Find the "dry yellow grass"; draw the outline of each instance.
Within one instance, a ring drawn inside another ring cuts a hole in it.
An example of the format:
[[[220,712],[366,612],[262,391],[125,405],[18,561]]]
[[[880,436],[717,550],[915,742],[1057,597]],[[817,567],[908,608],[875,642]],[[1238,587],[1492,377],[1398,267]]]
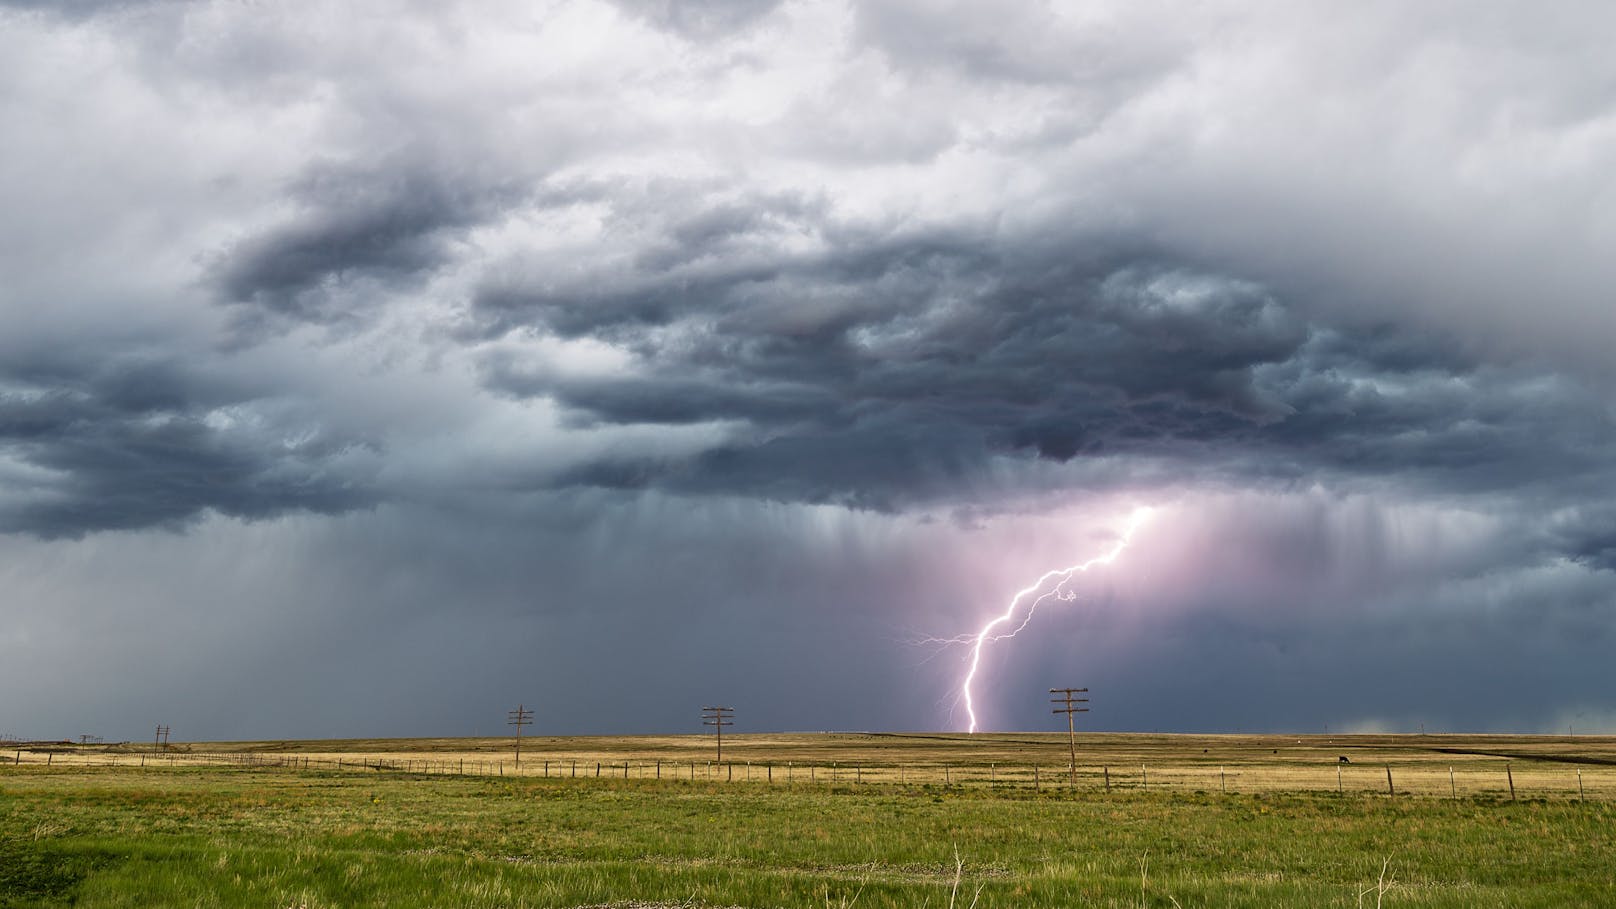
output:
[[[62,747],[21,751],[23,761],[162,766],[231,761],[361,770],[367,767],[410,772],[716,780],[782,784],[830,783],[1061,786],[1070,784],[1067,739],[1062,734],[855,733],[726,735],[723,765],[716,764],[711,736],[628,736],[524,737],[521,767],[516,766],[510,737],[184,743],[156,755],[149,744]],[[1508,796],[1512,778],[1517,797],[1616,798],[1616,737],[1461,735],[1166,735],[1090,733],[1078,736],[1077,785],[1088,788],[1158,788],[1178,791],[1239,792],[1322,791],[1387,792],[1387,768],[1397,794]]]

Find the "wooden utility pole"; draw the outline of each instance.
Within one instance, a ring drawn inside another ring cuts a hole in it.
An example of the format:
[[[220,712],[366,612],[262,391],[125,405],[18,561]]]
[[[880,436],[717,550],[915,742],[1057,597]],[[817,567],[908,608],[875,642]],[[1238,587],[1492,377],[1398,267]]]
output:
[[[733,715],[734,711],[732,707],[718,706],[707,706],[702,708],[703,714],[703,724],[715,728],[717,748],[717,762],[722,763],[722,727],[733,725],[727,718]]]
[[[1060,697],[1052,698],[1050,702],[1063,705],[1054,709],[1052,713],[1059,714],[1064,713],[1068,718],[1070,761],[1070,785],[1076,788],[1075,735],[1074,715],[1078,712],[1088,712],[1088,708],[1076,706],[1078,704],[1087,704],[1089,699],[1085,697],[1075,697],[1075,694],[1088,694],[1088,688],[1052,688],[1049,693],[1060,695]]]
[[[161,749],[167,751],[169,732],[169,726],[160,724],[155,727],[154,750]]]
[[[532,724],[533,711],[525,708],[525,705],[520,704],[516,710],[508,711],[508,725],[516,727],[515,754],[515,763],[518,768],[520,764],[520,750],[522,727]]]

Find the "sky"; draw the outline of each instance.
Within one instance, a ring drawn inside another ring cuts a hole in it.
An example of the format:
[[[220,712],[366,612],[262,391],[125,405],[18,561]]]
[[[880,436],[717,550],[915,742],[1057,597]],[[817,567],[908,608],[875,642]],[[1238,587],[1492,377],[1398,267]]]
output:
[[[983,730],[1055,730],[1047,688],[1088,686],[1087,729],[1232,732],[1419,731],[1616,732],[1616,300],[1615,6],[1596,2],[1034,2],[751,0],[0,0],[0,735],[142,741],[160,723],[178,740],[503,734],[507,709],[534,708],[533,734],[700,733],[702,705],[734,706],[735,731],[961,730],[969,638],[1041,574],[1117,551],[1039,607],[1016,637],[987,642],[972,690]],[[1120,550],[1129,516],[1151,509]]]

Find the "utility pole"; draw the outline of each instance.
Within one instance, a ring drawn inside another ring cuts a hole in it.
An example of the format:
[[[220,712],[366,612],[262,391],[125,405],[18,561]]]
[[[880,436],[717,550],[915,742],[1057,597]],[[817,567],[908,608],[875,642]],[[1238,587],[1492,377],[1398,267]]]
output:
[[[732,707],[718,706],[707,706],[702,708],[703,714],[703,724],[715,728],[717,748],[717,762],[722,763],[722,727],[733,725],[727,718],[733,715],[734,711]]]
[[[515,763],[518,768],[520,764],[520,750],[522,727],[532,724],[533,711],[520,704],[515,711],[508,711],[508,725],[516,727]]]
[[[155,727],[154,750],[160,749],[166,751],[170,729],[167,725],[160,724]]]
[[[1074,715],[1078,712],[1088,712],[1089,708],[1074,705],[1088,703],[1089,699],[1085,697],[1075,697],[1076,694],[1087,694],[1089,689],[1085,688],[1052,688],[1049,693],[1061,695],[1051,699],[1051,703],[1064,705],[1055,709],[1051,712],[1057,714],[1065,713],[1068,718],[1070,761],[1069,769],[1071,786],[1076,787],[1075,736]]]

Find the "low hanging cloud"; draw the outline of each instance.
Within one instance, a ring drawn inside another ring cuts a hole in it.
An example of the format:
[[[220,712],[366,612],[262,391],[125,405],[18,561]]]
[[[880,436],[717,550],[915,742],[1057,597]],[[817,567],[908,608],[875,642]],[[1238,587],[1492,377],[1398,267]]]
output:
[[[153,528],[181,529],[208,511],[251,520],[300,511],[330,514],[366,506],[375,499],[367,481],[374,453],[361,439],[341,436],[317,427],[288,425],[277,420],[274,404],[257,399],[250,390],[173,360],[123,359],[93,364],[47,359],[8,371],[0,396],[0,448],[25,469],[4,486],[4,529],[49,538],[75,538],[92,531]]]

